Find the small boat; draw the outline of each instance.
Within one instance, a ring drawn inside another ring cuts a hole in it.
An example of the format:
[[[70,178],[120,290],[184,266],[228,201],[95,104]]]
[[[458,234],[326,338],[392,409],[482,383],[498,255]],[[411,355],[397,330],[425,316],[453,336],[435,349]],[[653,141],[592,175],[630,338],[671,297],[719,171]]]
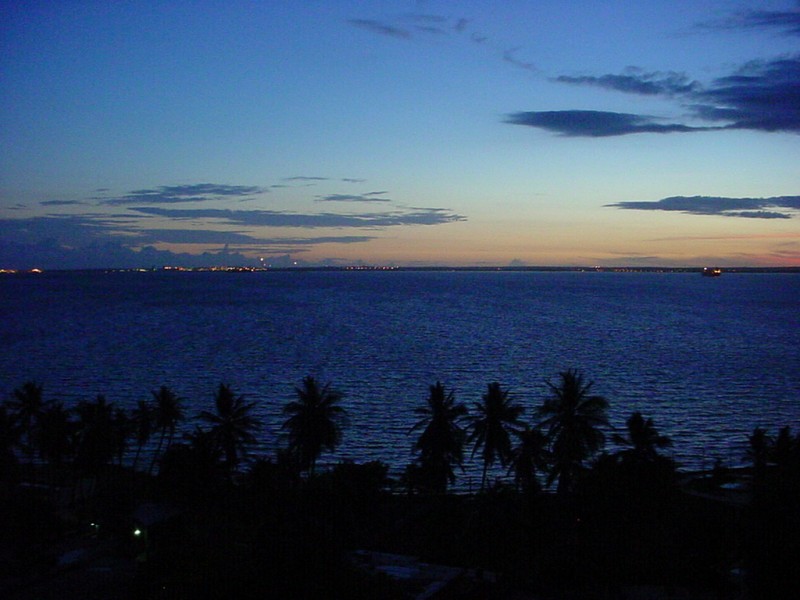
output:
[[[704,267],[702,271],[702,275],[706,277],[718,277],[722,274],[722,270],[719,268]]]

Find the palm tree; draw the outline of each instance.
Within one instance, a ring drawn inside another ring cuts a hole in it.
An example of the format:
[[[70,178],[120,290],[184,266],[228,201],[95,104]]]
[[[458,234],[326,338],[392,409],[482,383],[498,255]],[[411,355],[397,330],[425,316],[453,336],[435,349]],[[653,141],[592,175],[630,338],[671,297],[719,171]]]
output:
[[[523,430],[513,430],[519,441],[512,449],[509,472],[513,471],[516,485],[526,491],[537,491],[540,487],[537,478],[537,474],[546,472],[549,465],[550,453],[548,449],[548,438],[539,428],[531,428],[527,423]]]
[[[672,446],[672,441],[668,436],[660,435],[654,425],[652,418],[645,419],[639,411],[633,413],[626,421],[627,437],[615,433],[612,438],[615,443],[627,447],[618,454],[623,461],[639,463],[653,463],[659,458],[658,450]]]
[[[469,411],[463,403],[456,403],[453,391],[446,393],[443,385],[439,382],[429,388],[430,392],[425,406],[417,408],[414,412],[422,417],[408,432],[424,429],[414,445],[414,451],[419,453],[419,463],[420,475],[428,482],[428,486],[433,492],[444,493],[448,484],[455,481],[453,465],[463,465],[463,448],[465,440],[465,433],[459,422]]]
[[[767,467],[767,463],[773,443],[771,438],[767,434],[766,430],[757,426],[748,438],[749,446],[747,453],[747,457],[751,459],[753,463],[752,479],[753,483],[756,487],[761,487],[765,479]]]
[[[774,463],[781,467],[786,467],[791,464],[793,455],[796,453],[795,448],[800,438],[796,439],[792,436],[790,426],[785,426],[780,429],[777,437],[772,445],[771,453],[771,458]]]
[[[48,405],[40,415],[35,444],[38,449],[40,458],[44,459],[55,469],[59,468],[65,460],[73,452],[73,436],[77,425],[72,421],[70,413],[60,401]]]
[[[225,455],[226,465],[229,474],[235,469],[241,456],[245,455],[247,446],[255,443],[256,439],[252,432],[261,424],[259,420],[250,414],[256,403],[245,403],[243,396],[236,396],[228,385],[220,384],[215,396],[216,413],[205,411],[200,412],[200,418],[212,425],[210,432]]]
[[[28,457],[32,457],[34,450],[34,439],[36,435],[35,431],[38,426],[39,419],[45,407],[45,403],[43,399],[43,386],[39,385],[32,381],[28,381],[21,387],[14,390],[12,399],[6,403],[12,414],[16,425],[21,433],[20,441],[22,450]]]
[[[338,391],[331,388],[329,383],[321,387],[313,376],[306,376],[303,380],[302,387],[295,387],[297,399],[286,404],[283,411],[288,417],[281,428],[288,431],[289,450],[294,455],[302,469],[313,475],[317,459],[323,451],[332,451],[341,443],[342,429],[346,419],[346,411],[338,404],[344,396]]]
[[[152,392],[155,401],[154,414],[154,422],[156,429],[160,431],[160,435],[157,449],[153,456],[148,472],[148,474],[152,473],[153,468],[158,459],[161,455],[162,448],[165,438],[167,438],[167,449],[171,446],[178,423],[184,419],[183,409],[181,405],[182,399],[166,386],[161,386],[159,390]]]
[[[503,467],[507,466],[511,453],[510,431],[514,431],[512,426],[520,426],[519,417],[525,408],[514,403],[507,390],[503,390],[498,382],[493,382],[488,385],[487,393],[483,395],[482,402],[475,402],[473,406],[477,414],[470,417],[469,431],[471,430],[467,443],[474,443],[472,454],[473,458],[478,449],[482,449],[483,467],[481,486],[481,492],[485,489],[488,468],[498,459]]]
[[[109,403],[103,395],[98,395],[94,401],[81,401],[74,410],[78,414],[77,437],[78,444],[76,458],[77,465],[92,474],[97,474],[102,466],[106,464],[115,456],[117,448],[117,442],[114,423],[115,413],[113,403]]]
[[[13,448],[18,444],[19,432],[14,421],[13,415],[7,409],[6,404],[0,404],[0,482],[12,478],[18,464]]]
[[[591,394],[592,382],[585,384],[582,376],[577,370],[572,369],[559,373],[560,381],[558,385],[548,381],[551,395],[538,410],[539,416],[543,418],[540,425],[545,430],[551,445],[553,460],[550,483],[557,478],[559,494],[572,491],[576,476],[585,461],[602,447],[605,437],[600,428],[608,425],[606,416],[607,400],[601,396]]]
[[[137,443],[137,447],[132,466],[135,471],[143,447],[150,439],[154,431],[154,408],[152,404],[146,400],[139,400],[136,407],[131,414],[131,418],[134,435]]]
[[[114,411],[111,424],[112,428],[111,432],[114,449],[118,465],[122,465],[124,456],[127,450],[129,439],[134,432],[134,425],[131,418],[125,410],[117,407]]]
[[[193,432],[184,434],[185,443],[175,443],[166,450],[160,464],[158,478],[168,493],[174,494],[182,500],[203,501],[213,495],[222,481],[222,476],[220,448],[215,435],[210,431],[196,426]]]

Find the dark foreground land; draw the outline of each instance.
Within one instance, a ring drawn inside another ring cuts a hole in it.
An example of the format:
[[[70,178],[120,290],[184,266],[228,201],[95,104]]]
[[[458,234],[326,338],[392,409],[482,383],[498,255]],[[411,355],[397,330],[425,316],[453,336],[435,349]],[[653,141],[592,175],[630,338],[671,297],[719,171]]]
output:
[[[383,464],[344,464],[310,478],[301,478],[266,460],[236,478],[195,468],[165,469],[156,477],[109,465],[97,478],[75,482],[65,473],[28,469],[4,480],[0,489],[0,597],[10,599],[217,598],[797,598],[800,515],[796,482],[789,482],[776,471],[760,474],[755,486],[750,472],[671,480],[588,474],[574,493],[561,495],[499,487],[474,496],[389,493]]]

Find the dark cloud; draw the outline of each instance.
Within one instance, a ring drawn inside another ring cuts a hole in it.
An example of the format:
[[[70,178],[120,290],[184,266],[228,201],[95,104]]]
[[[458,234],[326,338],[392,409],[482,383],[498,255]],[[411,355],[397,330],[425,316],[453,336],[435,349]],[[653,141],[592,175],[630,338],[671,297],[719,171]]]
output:
[[[96,215],[51,215],[24,219],[0,219],[0,239],[10,243],[27,244],[39,243],[43,240],[54,240],[66,246],[82,246],[102,240],[106,241],[111,239],[118,232],[127,230],[128,224],[112,217]]]
[[[414,13],[405,15],[405,18],[413,22],[421,23],[436,24],[440,24],[448,22],[448,17],[440,15],[428,14]]]
[[[519,68],[535,72],[537,71],[536,66],[531,62],[524,61],[516,57],[515,55],[519,48],[512,48],[504,51],[502,57],[505,62]]]
[[[726,29],[730,30],[741,29],[768,29],[777,30],[789,35],[800,35],[800,9],[780,11],[758,10],[741,11],[728,18],[700,24],[701,29]]]
[[[450,18],[441,15],[421,14],[405,14],[390,19],[395,22],[380,21],[372,19],[349,19],[348,23],[356,27],[382,35],[402,39],[409,39],[413,37],[412,30],[419,33],[441,35],[449,33],[446,25]]]
[[[709,88],[691,94],[690,98],[697,102],[691,107],[699,117],[709,120],[727,122],[725,128],[759,130],[772,132],[777,131],[800,132],[800,54],[796,56],[748,63],[731,75],[714,80]]]
[[[227,244],[239,246],[244,250],[256,245],[260,248],[276,245],[285,246],[305,246],[326,243],[348,244],[365,242],[374,239],[374,236],[322,236],[302,238],[288,238],[284,237],[274,238],[262,238],[234,231],[222,231],[206,229],[143,229],[136,238],[137,245],[159,243],[184,244],[221,245]]]
[[[416,25],[415,28],[418,31],[425,33],[435,34],[438,35],[442,35],[447,33],[447,31],[439,27],[432,26],[428,25]]]
[[[223,231],[207,229],[144,229],[139,231],[136,240],[137,245],[158,243],[181,244],[202,244],[206,245],[243,244],[263,243],[264,240],[245,234],[233,231]]]
[[[362,183],[366,181],[365,179],[353,178],[342,178],[341,180],[342,182],[353,183]]]
[[[633,67],[620,75],[608,74],[600,76],[579,76],[575,77],[563,75],[555,78],[556,82],[584,85],[591,85],[623,92],[645,95],[673,95],[690,93],[699,87],[698,82],[690,80],[686,74],[674,72],[645,72]]]
[[[85,205],[86,203],[81,201],[73,200],[50,200],[48,201],[43,201],[39,203],[42,206],[64,206]]]
[[[664,133],[692,131],[705,128],[695,128],[676,123],[661,124],[655,118],[650,116],[600,111],[580,110],[564,110],[562,111],[539,111],[514,113],[508,116],[505,122],[512,124],[528,126],[548,130],[566,136],[606,137],[638,133]]]
[[[670,211],[702,215],[718,215],[730,217],[770,219],[788,219],[793,217],[793,211],[800,211],[800,196],[786,196],[762,198],[736,198],[705,196],[696,196],[690,197],[676,196],[666,198],[656,201],[628,201],[611,204],[605,206],[634,210],[651,210]]]
[[[265,188],[254,186],[231,185],[207,183],[173,186],[163,186],[151,189],[134,190],[122,196],[110,198],[101,197],[96,199],[102,204],[109,205],[125,205],[146,203],[151,204],[167,204],[210,201],[221,198],[246,198],[268,192]]]
[[[136,224],[141,222],[114,216],[106,217],[99,215],[65,215],[22,219],[0,219],[0,264],[5,268],[28,269],[36,267],[47,269],[123,268],[169,265],[200,266],[257,264],[257,260],[229,250],[229,246],[250,253],[303,252],[316,244],[352,244],[370,241],[374,236],[355,235],[278,238],[260,238],[237,231],[221,231],[209,229],[137,229]],[[224,246],[220,251],[199,254],[179,253],[156,249],[151,245],[161,243]]]
[[[23,244],[7,241],[0,238],[0,264],[6,265],[10,268],[23,269],[39,268],[52,269],[136,268],[173,265],[189,267],[226,266],[239,265],[256,265],[258,261],[235,252],[230,252],[227,247],[215,252],[205,252],[201,254],[177,253],[148,246],[137,250],[117,241],[110,240],[96,241],[81,247],[72,247],[63,245],[53,239],[46,239],[34,244]]]
[[[318,228],[322,227],[335,228],[379,228],[403,225],[433,225],[466,220],[466,218],[445,209],[425,208],[403,210],[381,213],[346,215],[329,213],[307,214],[260,210],[180,209],[171,209],[156,207],[133,207],[130,209],[145,214],[180,220],[194,220],[198,219],[211,220],[221,224],[276,227]]]
[[[411,33],[406,29],[392,25],[369,19],[349,19],[348,22],[353,26],[386,36],[403,39],[407,39],[411,38]]]
[[[748,218],[771,219],[787,219],[792,217],[784,213],[769,211],[743,211],[741,212],[730,212],[724,213],[724,216],[728,216]]]
[[[325,202],[329,201],[342,202],[390,202],[389,198],[376,197],[387,192],[371,192],[364,194],[357,195],[349,194],[335,194],[319,197],[315,200],[318,202]]]
[[[283,178],[283,181],[326,181],[330,179],[326,177],[314,176],[293,176],[289,177]]]
[[[800,54],[766,61],[753,61],[736,70],[733,74],[715,79],[706,87],[680,73],[641,72],[632,68],[622,75],[583,76],[579,77],[561,76],[554,79],[560,82],[596,86],[629,93],[660,96],[679,99],[684,109],[689,111],[694,119],[708,123],[704,126],[681,123],[661,123],[662,119],[653,116],[588,110],[572,110],[517,112],[508,116],[505,122],[540,128],[569,136],[602,137],[641,133],[691,132],[730,129],[741,129],[774,132],[800,132]]]
[[[297,238],[270,238],[259,240],[260,243],[270,245],[295,246],[303,246],[321,244],[354,244],[367,242],[376,239],[375,236],[317,236],[319,237]]]
[[[459,33],[464,31],[469,23],[469,19],[463,18],[458,18],[456,22],[453,27],[455,31],[459,32]]]

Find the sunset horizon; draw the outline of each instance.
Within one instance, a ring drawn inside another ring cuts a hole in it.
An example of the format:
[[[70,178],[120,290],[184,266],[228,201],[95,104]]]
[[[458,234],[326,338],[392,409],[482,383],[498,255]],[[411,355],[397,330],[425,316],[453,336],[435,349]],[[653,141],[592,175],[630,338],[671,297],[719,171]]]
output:
[[[362,264],[410,266],[542,266],[800,267],[800,64],[798,3],[785,1],[733,5],[722,0],[673,4],[654,0],[633,7],[628,3],[517,3],[500,7],[487,3],[398,2],[314,4],[127,3],[123,5],[29,3],[8,8],[2,31],[0,139],[7,150],[0,162],[0,269],[32,269],[242,265],[292,261],[311,266]]]

